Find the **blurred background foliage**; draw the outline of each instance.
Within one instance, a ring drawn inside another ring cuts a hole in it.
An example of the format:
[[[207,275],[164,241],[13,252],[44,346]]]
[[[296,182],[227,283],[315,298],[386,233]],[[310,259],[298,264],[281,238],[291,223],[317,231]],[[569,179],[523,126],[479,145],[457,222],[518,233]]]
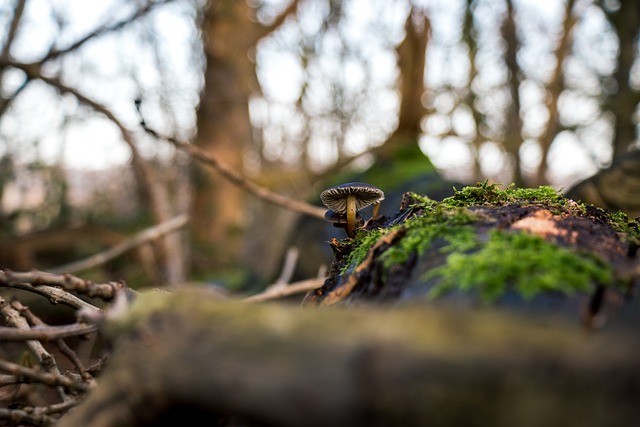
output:
[[[106,0],[98,3],[79,0],[5,0],[0,7],[0,269],[52,269],[126,242],[134,233],[188,212],[188,226],[157,238],[109,262],[81,272],[94,280],[124,279],[133,287],[175,285],[200,280],[246,290],[258,289],[277,277],[284,252],[294,244],[308,265],[296,273],[303,279],[330,261],[326,241],[337,232],[315,218],[305,218],[252,197],[164,141],[158,140],[140,126],[140,118],[158,133],[195,144],[255,182],[279,193],[318,204],[319,191],[342,180],[363,180],[379,186],[387,193],[386,213],[394,212],[403,191],[425,192],[434,198],[444,197],[452,187],[487,180],[505,185],[532,186],[548,184],[564,191],[624,158],[637,148],[640,6],[636,0],[341,0]]]

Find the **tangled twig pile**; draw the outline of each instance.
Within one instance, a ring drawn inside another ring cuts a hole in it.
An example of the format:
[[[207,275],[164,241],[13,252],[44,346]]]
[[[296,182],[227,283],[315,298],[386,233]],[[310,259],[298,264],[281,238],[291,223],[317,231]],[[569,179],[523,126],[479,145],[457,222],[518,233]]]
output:
[[[105,314],[105,307],[116,309],[117,301],[132,291],[122,282],[95,283],[69,274],[54,274],[40,271],[22,272],[0,270],[0,287],[5,290],[0,298],[0,310],[5,326],[0,326],[0,340],[3,344],[0,353],[0,396],[0,425],[23,425],[46,426],[53,425],[59,417],[75,406],[95,386],[95,380],[105,364],[108,354],[102,346],[97,323]],[[43,304],[44,299],[60,307],[53,315]]]

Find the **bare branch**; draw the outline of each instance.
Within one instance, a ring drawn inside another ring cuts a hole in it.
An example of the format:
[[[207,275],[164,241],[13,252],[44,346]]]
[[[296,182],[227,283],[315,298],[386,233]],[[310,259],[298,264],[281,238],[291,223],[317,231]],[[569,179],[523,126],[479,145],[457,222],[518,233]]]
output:
[[[275,17],[274,21],[267,25],[263,26],[261,34],[261,38],[266,36],[277,29],[283,24],[287,17],[293,14],[297,11],[300,1],[298,0],[292,0],[288,6],[276,17]]]
[[[49,61],[79,48],[87,42],[105,34],[119,30],[137,20],[141,17],[146,15],[158,6],[171,2],[172,0],[162,0],[160,1],[149,1],[143,6],[138,9],[130,16],[120,21],[110,25],[104,25],[96,29],[73,43],[65,48],[61,49],[52,49],[41,62]]]
[[[131,163],[139,186],[149,200],[149,206],[155,222],[159,223],[168,220],[171,214],[169,198],[166,189],[161,186],[153,170],[141,155],[134,141],[133,134],[118,118],[112,111],[102,104],[86,96],[78,90],[63,83],[59,77],[48,77],[41,72],[42,64],[38,63],[22,63],[0,59],[0,66],[10,66],[24,71],[30,79],[38,79],[48,84],[64,94],[69,94],[73,96],[82,104],[88,106],[105,117],[118,127],[122,135],[124,141],[129,147],[131,151]],[[171,251],[167,241],[162,241],[161,246],[165,260],[169,264],[174,261],[168,255]],[[183,278],[176,277],[176,271],[166,271],[168,277],[166,278],[169,283],[175,283]]]
[[[235,185],[264,200],[288,210],[320,219],[324,219],[324,214],[327,210],[302,201],[295,200],[274,192],[251,181],[204,150],[192,144],[177,139],[172,137],[161,135],[157,131],[150,129],[143,121],[141,124],[145,130],[156,138],[173,144],[177,148],[186,152],[193,157],[210,166],[218,172],[226,179]]]
[[[14,15],[8,28],[6,39],[2,51],[0,55],[3,58],[9,58],[10,50],[14,40],[17,33],[17,30],[21,21],[26,3],[26,0],[18,0],[16,5],[14,9]]]
[[[87,373],[82,362],[78,356],[66,343],[62,338],[66,338],[64,336],[60,337],[53,337],[47,335],[43,338],[37,338],[40,339],[49,339],[53,340],[59,349],[75,366],[77,370],[85,381],[91,381],[92,379],[91,375]],[[46,328],[49,326],[26,306],[18,300],[11,301],[11,306],[21,314],[29,323],[32,327],[31,330],[38,328]],[[83,326],[75,324],[63,327],[67,330],[70,327]]]
[[[71,324],[60,326],[40,326],[26,330],[22,330],[11,327],[0,327],[0,341],[4,342],[11,341],[42,340],[45,341],[71,337],[76,336],[83,336],[94,332],[98,330],[98,325]]]
[[[31,79],[27,77],[20,85],[9,97],[4,99],[0,97],[0,117],[6,112],[8,108],[11,104],[17,97],[27,86],[30,83]]]
[[[12,423],[9,425],[26,425],[41,426],[46,427],[55,425],[55,419],[44,414],[35,414],[23,409],[12,409],[0,408],[0,420],[8,420]]]
[[[276,299],[312,290],[318,288],[323,284],[325,279],[319,277],[295,282],[285,286],[269,286],[264,292],[242,299],[246,302],[262,302],[268,300]]]
[[[57,286],[68,292],[76,292],[85,295],[90,298],[100,298],[108,301],[113,299],[118,291],[124,289],[131,291],[123,281],[100,283],[95,283],[89,280],[79,278],[70,274],[57,274],[35,270],[28,272],[16,272],[6,269],[0,271],[0,286],[12,287],[25,289],[22,285],[28,285],[33,288],[44,287],[41,285]],[[44,295],[51,299],[55,299],[60,297],[58,293],[50,295]],[[98,310],[97,308],[89,304],[92,311]],[[72,306],[76,309],[81,307]],[[31,288],[26,288],[26,290],[31,290]],[[82,306],[87,304],[83,302]]]
[[[295,270],[295,268],[299,255],[299,249],[295,246],[289,248],[286,253],[285,258],[281,272],[279,276],[276,280],[273,286],[286,285],[290,280]]]
[[[40,366],[48,373],[56,375],[60,375],[60,371],[54,356],[43,345],[39,340],[27,340],[26,345],[34,356],[38,361]],[[32,329],[26,319],[22,316],[19,311],[10,305],[4,298],[0,297],[0,312],[4,317],[6,323],[20,331],[26,332]],[[67,392],[61,387],[57,387],[57,392],[62,400],[66,400]]]
[[[78,382],[66,376],[58,374],[43,372],[20,365],[15,363],[0,359],[0,370],[7,372],[16,376],[27,378],[27,379],[52,386],[61,386],[83,391],[90,391],[92,387],[88,384],[82,382]]]
[[[96,307],[69,293],[56,287],[43,285],[37,286],[27,283],[6,284],[7,287],[24,290],[38,294],[48,298],[54,305],[59,303],[75,309],[85,308],[91,312],[99,312],[100,310]]]
[[[105,251],[96,254],[84,259],[57,267],[49,270],[53,274],[69,273],[74,273],[92,268],[104,264],[130,250],[148,242],[154,240],[179,229],[188,224],[189,219],[186,214],[182,214],[162,223],[144,230],[138,233],[131,238]]]

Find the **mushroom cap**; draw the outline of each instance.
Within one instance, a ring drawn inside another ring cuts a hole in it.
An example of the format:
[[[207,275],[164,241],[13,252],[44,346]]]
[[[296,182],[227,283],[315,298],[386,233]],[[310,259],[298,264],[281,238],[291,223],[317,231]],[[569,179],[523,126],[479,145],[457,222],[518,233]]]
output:
[[[329,209],[341,214],[346,212],[346,203],[347,195],[351,194],[356,196],[356,210],[358,211],[370,205],[384,200],[384,192],[376,186],[361,182],[349,182],[325,189],[320,195],[322,203]]]
[[[346,213],[338,213],[332,210],[328,210],[324,215],[324,219],[330,222],[334,223],[334,225],[338,226],[341,224],[347,224],[347,217]],[[356,223],[362,223],[363,219],[362,215],[358,212],[356,212]]]

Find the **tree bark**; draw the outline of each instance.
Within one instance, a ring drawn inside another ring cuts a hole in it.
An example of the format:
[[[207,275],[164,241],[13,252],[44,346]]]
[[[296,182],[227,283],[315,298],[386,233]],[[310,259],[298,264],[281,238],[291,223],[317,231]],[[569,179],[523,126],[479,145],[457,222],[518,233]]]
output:
[[[248,103],[249,97],[259,90],[253,58],[257,42],[279,26],[287,16],[296,10],[298,1],[294,1],[268,26],[258,24],[252,2],[226,0],[207,2],[201,27],[203,36],[206,65],[203,90],[197,114],[198,133],[195,142],[197,146],[212,154],[215,158],[239,172],[243,172],[243,156],[252,143],[252,127],[249,116]],[[192,217],[194,249],[199,260],[198,267],[206,273],[218,268],[231,266],[241,255],[244,229],[246,224],[246,195],[244,191],[215,172],[196,164]]]
[[[257,89],[254,66],[248,55],[256,40],[252,27],[259,25],[250,21],[250,5],[246,2],[222,1],[209,1],[204,11],[204,18],[201,27],[204,40],[206,61],[205,82],[197,115],[198,135],[194,143],[237,171],[242,171],[243,152],[251,139],[251,127],[248,110],[248,99],[250,94]],[[208,246],[214,250],[205,254],[214,266],[222,266],[229,262],[228,258],[239,252],[241,231],[245,220],[245,197],[243,191],[214,173],[196,164],[193,204],[193,236],[197,247]]]
[[[399,88],[400,98],[400,109],[398,117],[399,122],[397,128],[389,138],[376,152],[377,160],[382,163],[394,161],[394,154],[399,148],[416,145],[422,132],[421,127],[421,122],[426,110],[422,103],[425,89],[425,79],[426,50],[431,32],[431,25],[425,12],[413,6],[405,22],[405,38],[398,46],[396,50],[400,72]]]
[[[512,0],[507,0],[507,13],[502,28],[503,37],[506,45],[505,58],[505,62],[508,73],[508,80],[507,85],[511,99],[511,103],[506,113],[505,136],[504,144],[505,150],[512,163],[513,173],[512,182],[517,186],[524,186],[525,182],[522,172],[520,155],[519,151],[523,141],[522,136],[522,129],[521,106],[519,90],[520,86],[520,69],[517,59],[518,52],[520,48],[515,20],[515,13]]]

